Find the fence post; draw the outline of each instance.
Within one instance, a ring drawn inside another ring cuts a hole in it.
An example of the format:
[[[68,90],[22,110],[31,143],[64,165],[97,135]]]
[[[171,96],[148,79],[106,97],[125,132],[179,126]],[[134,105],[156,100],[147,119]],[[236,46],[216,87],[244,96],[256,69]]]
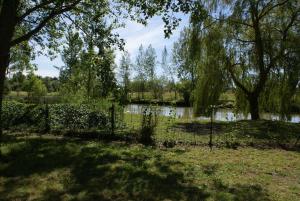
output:
[[[45,111],[45,128],[44,132],[47,133],[50,131],[50,121],[49,112],[49,108],[48,104],[45,99],[44,97]]]
[[[212,140],[213,130],[213,120],[214,106],[211,106],[211,117],[210,121],[211,119],[210,126],[210,134],[209,145],[211,151],[213,146]]]
[[[114,103],[112,103],[111,110],[111,134],[114,135],[115,125],[115,107]]]

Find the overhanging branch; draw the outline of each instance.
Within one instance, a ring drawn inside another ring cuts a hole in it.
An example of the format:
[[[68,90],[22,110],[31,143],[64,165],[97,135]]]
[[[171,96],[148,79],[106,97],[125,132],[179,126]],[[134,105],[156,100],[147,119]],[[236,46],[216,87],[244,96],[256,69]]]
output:
[[[19,23],[32,13],[38,10],[39,9],[40,9],[49,4],[54,2],[54,0],[50,0],[46,1],[31,8],[30,8],[26,11],[19,17],[17,18],[17,22]]]
[[[10,45],[11,47],[16,45],[24,41],[29,40],[32,36],[36,34],[47,25],[48,22],[56,17],[61,14],[68,11],[72,10],[81,0],[76,0],[76,1],[69,5],[65,6],[58,10],[54,10],[47,16],[42,20],[41,21],[35,28],[23,35],[11,41]]]
[[[230,60],[228,59],[230,58],[225,59],[227,60],[227,64],[226,65],[229,72],[235,84],[244,91],[247,95],[250,94],[250,91],[239,81],[235,75],[234,70],[233,72],[233,67],[238,65],[242,65],[239,63],[231,64]]]
[[[260,20],[262,18],[275,8],[283,5],[287,3],[289,0],[285,0],[278,3],[272,6],[270,6],[273,1],[274,0],[271,0],[262,10],[258,17],[259,17]]]

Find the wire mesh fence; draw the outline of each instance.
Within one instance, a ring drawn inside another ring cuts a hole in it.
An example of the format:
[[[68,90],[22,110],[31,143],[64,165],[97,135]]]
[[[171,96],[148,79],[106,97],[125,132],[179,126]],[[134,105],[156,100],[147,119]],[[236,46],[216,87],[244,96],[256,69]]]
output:
[[[215,121],[215,115],[212,118],[199,121],[187,115],[181,115],[177,114],[178,108],[169,106],[167,110],[162,111],[161,107],[153,105],[145,105],[137,107],[136,105],[122,106],[116,103],[109,102],[104,104],[96,103],[85,104],[49,103],[45,100],[40,103],[22,103],[14,101],[4,101],[2,122],[4,129],[12,131],[47,133],[62,134],[74,137],[89,138],[99,138],[123,140],[133,140],[138,141],[147,131],[155,143],[170,147],[177,144],[200,145],[212,145],[223,144],[234,147],[239,143],[244,143],[253,144],[263,137],[262,141],[268,142],[281,143],[287,139],[295,145],[294,139],[300,139],[296,134],[300,132],[297,125],[291,123],[267,121],[239,121],[221,122]],[[151,122],[155,119],[155,123]]]

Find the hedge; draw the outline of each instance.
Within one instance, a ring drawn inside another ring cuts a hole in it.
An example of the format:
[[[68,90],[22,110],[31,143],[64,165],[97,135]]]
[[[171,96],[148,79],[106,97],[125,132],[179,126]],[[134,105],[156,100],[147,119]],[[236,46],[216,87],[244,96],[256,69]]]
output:
[[[3,125],[4,129],[16,128],[21,126],[24,127],[35,128],[39,130],[44,130],[48,127],[53,130],[67,130],[90,129],[99,129],[106,128],[109,123],[109,116],[108,112],[95,110],[93,106],[85,104],[86,105],[66,104],[51,104],[47,105],[43,104],[26,104],[13,101],[8,101],[3,103],[3,111],[2,115]]]

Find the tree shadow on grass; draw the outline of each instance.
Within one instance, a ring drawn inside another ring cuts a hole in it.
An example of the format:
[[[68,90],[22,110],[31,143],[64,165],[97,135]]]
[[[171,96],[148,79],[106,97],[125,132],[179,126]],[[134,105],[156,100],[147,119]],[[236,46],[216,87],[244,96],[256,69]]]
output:
[[[26,189],[28,185],[34,185],[26,183],[31,175],[37,175],[44,176],[52,172],[62,168],[66,168],[70,170],[70,175],[66,178],[62,178],[63,189],[54,189],[49,186],[45,186],[41,192],[37,192],[42,200],[60,200],[64,199],[69,200],[160,200],[168,199],[177,200],[195,200],[204,199],[209,195],[204,190],[186,183],[182,172],[175,171],[169,168],[169,166],[176,165],[183,165],[178,162],[169,161],[164,159],[149,148],[128,149],[127,145],[117,144],[101,144],[90,146],[86,143],[82,142],[69,142],[62,140],[47,140],[39,139],[29,139],[24,142],[15,141],[10,143],[5,144],[10,147],[11,151],[2,155],[0,159],[0,177],[6,178],[0,184],[0,200],[26,200],[30,198],[30,194]]]
[[[240,141],[245,145],[261,149],[279,148],[291,151],[300,151],[300,124],[291,123],[280,121],[259,120],[255,121],[243,120],[242,121],[232,122],[213,122],[213,136],[217,136],[219,141],[219,146],[222,146],[222,142],[227,148],[227,143],[234,143],[231,138],[234,138],[238,145]],[[193,122],[191,123],[178,123],[174,125],[173,129],[182,131],[188,134],[199,135],[209,135],[211,131],[211,127],[210,123]]]
[[[56,140],[44,139],[34,138],[36,139],[18,140],[14,140],[14,143],[10,144],[8,142],[8,146],[12,146],[9,154],[3,154],[1,158],[0,157],[0,162],[8,163],[8,167],[1,170],[1,175],[7,177],[24,176],[28,176],[35,173],[49,172],[57,168],[65,167],[72,163],[76,157],[76,151],[74,154],[74,144],[66,142],[62,140]]]
[[[3,154],[0,159],[0,176],[3,180],[0,179],[0,200],[27,200],[31,199],[33,189],[37,200],[138,200],[203,200],[223,194],[230,194],[236,200],[243,200],[247,194],[247,186],[224,187],[216,185],[211,189],[204,186],[197,186],[191,181],[186,178],[187,170],[184,164],[178,161],[165,159],[158,150],[137,146],[131,149],[129,145],[121,144],[109,144],[67,141],[61,140],[28,139],[26,142],[18,141],[7,142],[5,145],[10,147],[11,151]],[[43,178],[53,180],[50,184],[55,183],[61,187],[57,188],[45,183],[50,186],[35,186],[34,181],[27,179],[33,175]],[[46,177],[50,174],[61,169],[69,169],[69,174],[65,175],[61,175],[57,178]],[[258,197],[267,196],[259,187],[258,190],[251,191],[251,197]]]
[[[259,185],[237,184],[230,186],[225,185],[219,180],[214,180],[213,185],[213,190],[215,193],[213,194],[214,199],[220,201],[226,201],[230,200],[237,201],[268,201],[272,200],[269,197],[268,193],[263,187]]]
[[[211,124],[209,123],[199,123],[193,122],[191,123],[176,123],[173,127],[172,129],[179,130],[188,133],[190,133],[198,135],[209,135],[211,131]],[[213,126],[213,133],[216,134],[220,133],[222,131],[222,127],[223,123],[214,123]]]
[[[100,154],[95,157],[92,156],[95,150],[89,149],[82,152],[83,161],[75,164],[71,174],[74,176],[74,183],[70,186],[69,191],[74,195],[79,195],[85,188],[85,196],[81,197],[85,200],[90,200],[94,198],[100,198],[103,200],[163,200],[167,199],[172,200],[204,200],[210,195],[202,189],[194,186],[186,181],[182,172],[172,170],[170,166],[182,166],[183,164],[174,161],[164,160],[161,156],[156,154],[152,155],[144,151],[134,152],[111,153],[107,151]],[[152,152],[149,148],[145,150]]]

